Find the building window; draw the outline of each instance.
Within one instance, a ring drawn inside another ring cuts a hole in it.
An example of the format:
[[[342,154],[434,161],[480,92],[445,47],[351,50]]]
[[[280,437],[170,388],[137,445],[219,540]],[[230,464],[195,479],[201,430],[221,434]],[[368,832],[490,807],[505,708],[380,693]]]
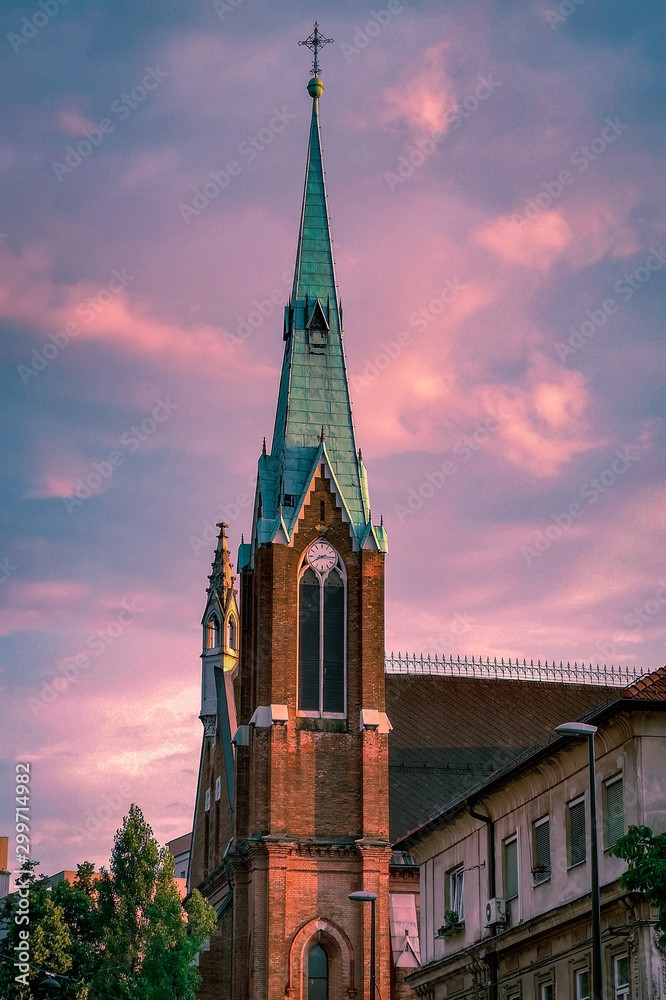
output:
[[[503,844],[503,875],[504,897],[506,901],[507,919],[509,926],[517,921],[518,913],[519,876],[518,861],[518,842],[517,833],[505,840]]]
[[[221,797],[221,778],[217,777],[215,781],[215,801],[219,801]]]
[[[549,820],[547,816],[533,822],[532,857],[533,862],[532,873],[535,885],[550,879],[551,872]]]
[[[551,980],[540,984],[539,991],[539,1000],[554,1000],[554,982]]]
[[[464,866],[461,864],[449,873],[448,888],[448,912],[457,914],[454,923],[461,923],[465,921],[464,902]]]
[[[621,774],[605,782],[604,789],[604,821],[605,845],[607,849],[613,847],[618,839],[624,834],[623,782]]]
[[[614,985],[614,994],[615,1000],[628,1000],[629,994],[629,976],[628,957],[626,956],[618,956],[613,959]]]
[[[580,798],[568,803],[567,812],[567,836],[568,866],[572,867],[586,861],[585,807],[585,799],[582,795]]]
[[[206,624],[205,631],[205,645],[206,649],[211,649],[219,647],[220,643],[220,628],[218,619],[213,615]]]
[[[327,543],[320,540],[311,545],[303,564],[299,584],[299,688],[298,709],[301,714],[314,717],[344,718],[346,714],[345,626],[346,592],[343,565],[336,551]]]
[[[328,994],[328,957],[324,948],[319,944],[314,944],[310,950],[308,956],[308,968],[307,972],[308,980],[308,1000],[327,1000]]]
[[[237,646],[237,626],[235,618],[231,616],[228,621],[228,625],[227,630],[228,630],[227,643],[229,649],[236,650]]]
[[[209,787],[205,792],[205,805],[204,803],[205,812],[208,812],[210,810],[211,798],[211,792]]]
[[[589,1000],[590,994],[590,977],[588,969],[581,969],[574,972],[575,984],[575,1000]]]

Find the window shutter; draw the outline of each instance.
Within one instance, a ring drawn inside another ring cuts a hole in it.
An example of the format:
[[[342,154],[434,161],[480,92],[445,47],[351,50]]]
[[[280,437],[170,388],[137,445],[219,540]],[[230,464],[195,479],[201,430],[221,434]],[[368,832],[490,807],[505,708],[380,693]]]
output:
[[[535,866],[545,866],[546,871],[539,871],[535,876],[535,881],[539,882],[547,880],[551,874],[550,844],[549,835],[549,821],[547,820],[542,822],[534,827],[534,860]]]
[[[339,574],[334,570],[327,577],[324,586],[324,650],[323,673],[323,712],[345,713],[344,692],[344,584]]]
[[[606,786],[606,805],[607,815],[606,819],[607,839],[606,847],[612,847],[623,834],[624,830],[623,789],[623,782],[621,778]]]
[[[320,711],[319,696],[320,614],[320,589],[318,581],[313,571],[309,569],[304,573],[299,586],[299,709],[303,711]]]
[[[570,866],[586,860],[585,810],[584,800],[573,805],[569,805],[570,831]]]
[[[517,838],[505,843],[504,848],[504,865],[505,869],[504,876],[504,893],[507,900],[518,896],[518,863]]]

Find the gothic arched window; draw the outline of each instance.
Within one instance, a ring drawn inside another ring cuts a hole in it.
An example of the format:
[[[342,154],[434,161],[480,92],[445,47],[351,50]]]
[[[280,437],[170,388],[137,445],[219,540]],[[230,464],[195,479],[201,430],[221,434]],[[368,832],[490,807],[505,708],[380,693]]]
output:
[[[299,584],[299,684],[298,710],[302,715],[340,718],[346,717],[346,680],[345,659],[346,589],[343,563],[335,550],[327,542],[317,541],[310,546],[302,566]]]
[[[220,627],[219,622],[216,616],[213,614],[207,622],[205,628],[205,649],[211,649],[219,647],[220,643]]]
[[[308,987],[307,1000],[327,1000],[328,994],[328,957],[326,951],[320,944],[316,943],[310,950],[308,956]]]
[[[232,615],[228,621],[228,640],[227,644],[229,649],[236,650],[237,646],[237,628],[235,619]]]

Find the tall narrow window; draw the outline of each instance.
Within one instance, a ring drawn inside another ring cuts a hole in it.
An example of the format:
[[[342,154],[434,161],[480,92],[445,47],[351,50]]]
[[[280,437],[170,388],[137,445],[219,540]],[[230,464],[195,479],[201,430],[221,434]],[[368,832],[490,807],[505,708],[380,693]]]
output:
[[[533,863],[532,872],[535,885],[550,879],[551,871],[549,825],[549,817],[545,817],[533,823]]]
[[[572,867],[586,861],[585,809],[585,803],[584,796],[580,798],[568,803],[567,829],[568,851],[568,866]]]
[[[554,1000],[554,983],[551,981],[541,983],[539,992],[540,1000]]]
[[[628,956],[616,956],[613,961],[614,979],[614,994],[615,1000],[628,1000],[629,994],[629,969]]]
[[[623,782],[622,774],[606,782],[604,787],[605,797],[604,809],[605,843],[606,849],[614,846],[619,837],[624,834]]]
[[[575,1000],[589,1000],[590,996],[590,978],[588,969],[583,969],[575,971]]]
[[[343,566],[337,552],[327,543],[321,540],[312,544],[307,553],[299,583],[299,696],[298,709],[301,714],[337,718],[344,718],[346,714],[345,625],[346,591]]]
[[[456,914],[456,922],[461,923],[465,921],[464,904],[464,866],[460,865],[449,873],[449,911]]]
[[[228,622],[228,648],[234,650],[237,648],[237,627],[235,618],[231,616]]]
[[[206,624],[205,635],[205,643],[206,649],[210,649],[217,648],[220,644],[220,626],[217,618],[213,614]]]
[[[517,904],[517,899],[519,891],[518,846],[517,834],[505,840],[503,846],[503,874],[504,896],[507,903],[507,918],[510,926],[515,923],[518,915]]]
[[[310,950],[308,956],[308,1000],[327,1000],[328,994],[328,957],[326,952],[320,944],[315,944]]]

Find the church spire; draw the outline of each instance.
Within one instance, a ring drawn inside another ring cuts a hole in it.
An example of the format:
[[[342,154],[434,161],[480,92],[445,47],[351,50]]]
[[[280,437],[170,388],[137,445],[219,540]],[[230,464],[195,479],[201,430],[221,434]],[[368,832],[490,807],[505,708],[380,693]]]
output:
[[[314,475],[323,467],[359,546],[370,544],[369,530],[378,549],[386,550],[384,530],[370,528],[366,475],[356,445],[343,344],[342,313],[337,287],[321,146],[319,103],[324,87],[319,72],[318,49],[331,41],[320,34],[316,22],[313,33],[302,43],[314,52],[313,75],[307,86],[312,108],[302,207],[291,298],[285,312],[283,333],[285,346],[271,450],[260,457],[252,541],[249,549],[266,541],[289,541]]]

